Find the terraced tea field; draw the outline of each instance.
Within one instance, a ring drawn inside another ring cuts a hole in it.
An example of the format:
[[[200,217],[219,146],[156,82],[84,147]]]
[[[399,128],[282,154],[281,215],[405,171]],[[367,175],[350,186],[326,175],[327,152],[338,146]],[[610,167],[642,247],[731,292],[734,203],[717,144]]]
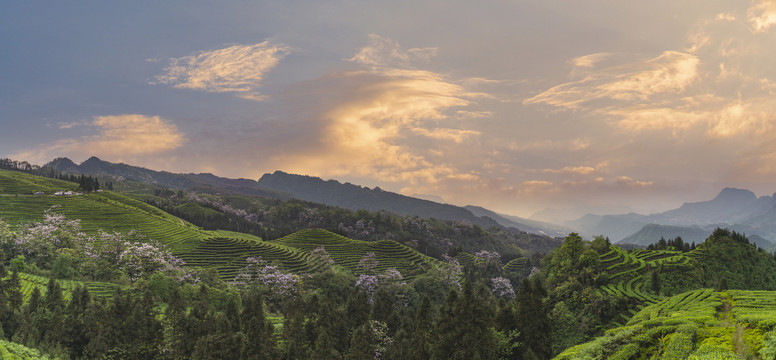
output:
[[[78,184],[44,177],[35,176],[19,172],[0,169],[0,194],[7,194],[32,195],[37,192],[43,192],[50,195],[58,191],[74,191],[78,188]]]
[[[763,340],[776,323],[776,292],[762,291],[739,291],[717,292],[710,289],[700,289],[673,296],[646,307],[632,317],[626,325],[607,331],[605,335],[590,342],[572,347],[559,354],[555,359],[634,359],[645,358],[678,359],[754,359],[769,344]]]
[[[78,186],[73,183],[40,177],[17,172],[0,170],[0,218],[14,226],[42,220],[44,211],[54,206],[58,206],[56,211],[72,219],[80,219],[82,228],[88,234],[96,234],[99,230],[108,231],[128,232],[135,229],[148,238],[154,239],[169,246],[174,253],[179,254],[195,248],[199,241],[210,236],[198,228],[156,208],[118,193],[108,191],[81,195],[61,196],[53,195],[54,191],[73,190]],[[45,195],[32,195],[38,191],[43,191]]]
[[[318,247],[324,247],[330,254],[336,265],[343,267],[358,274],[357,265],[364,254],[374,252],[379,262],[376,270],[381,271],[391,268],[396,268],[406,277],[412,277],[429,269],[436,264],[438,264],[438,260],[433,259],[397,242],[391,240],[371,241],[354,240],[325,230],[317,229],[310,229],[300,231],[285,237],[269,242],[294,248],[306,254]]]
[[[208,231],[204,233],[214,236],[203,240],[194,250],[181,255],[189,266],[216,267],[224,279],[231,279],[246,266],[248,257],[260,257],[267,262],[278,266],[285,271],[297,273],[311,272],[317,266],[309,260],[310,251],[323,246],[338,266],[358,273],[357,265],[362,257],[369,252],[374,252],[379,262],[376,270],[381,271],[390,268],[396,268],[406,277],[410,278],[429,269],[439,261],[423,255],[410,248],[390,240],[370,242],[350,239],[321,229],[309,229],[300,231],[285,237],[270,241],[263,241],[256,236],[226,231]]]
[[[190,266],[207,267],[214,267],[218,269],[221,276],[227,280],[233,279],[248,263],[244,260],[250,257],[260,257],[271,264],[276,265],[285,271],[298,272],[309,272],[311,268],[306,261],[308,253],[292,248],[271,242],[262,241],[259,237],[236,233],[233,237],[222,231],[215,233],[220,236],[203,240],[195,249],[182,255],[183,260]]]
[[[14,226],[42,220],[44,212],[53,206],[57,206],[55,211],[65,215],[69,219],[80,219],[82,230],[88,234],[95,234],[99,231],[126,233],[134,229],[149,239],[153,239],[169,246],[172,252],[183,259],[189,266],[217,268],[224,279],[232,279],[246,264],[245,259],[252,256],[259,257],[287,271],[299,273],[311,271],[316,266],[308,261],[309,252],[322,245],[330,253],[337,266],[354,271],[363,255],[374,251],[379,262],[378,271],[394,267],[410,278],[429,269],[436,261],[394,241],[387,240],[371,242],[353,240],[322,230],[305,230],[274,241],[265,241],[255,236],[227,231],[206,231],[145,203],[116,192],[109,191],[69,196],[54,196],[55,191],[76,189],[76,184],[16,172],[0,170],[0,218]],[[45,195],[32,195],[41,190]]]
[[[646,305],[656,303],[659,299],[644,289],[644,276],[648,268],[680,266],[689,264],[693,252],[687,253],[670,250],[638,250],[626,251],[616,246],[611,246],[610,251],[600,256],[600,262],[605,268],[610,284],[602,286],[601,290],[611,294],[615,294],[635,299]]]
[[[510,272],[519,273],[524,271],[527,265],[527,258],[523,257],[519,257],[512,260],[505,264],[503,268],[505,272],[510,273]]]
[[[104,297],[108,298],[112,297],[114,290],[117,285],[105,282],[84,282],[69,280],[56,280],[63,289],[63,295],[64,299],[69,301],[72,290],[79,286],[85,286],[93,297]],[[39,289],[42,295],[46,293],[49,278],[40,276],[23,273],[19,273],[21,284],[21,290],[25,302],[27,302],[35,288]]]

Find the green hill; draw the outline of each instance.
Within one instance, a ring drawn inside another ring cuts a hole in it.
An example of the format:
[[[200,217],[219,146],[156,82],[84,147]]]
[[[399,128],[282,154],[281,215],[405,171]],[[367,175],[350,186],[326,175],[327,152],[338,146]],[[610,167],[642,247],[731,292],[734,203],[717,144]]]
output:
[[[178,218],[140,201],[135,200],[119,193],[108,191],[77,195],[54,195],[55,191],[74,190],[77,185],[68,182],[45,178],[18,172],[0,170],[0,205],[0,218],[14,226],[41,220],[45,210],[57,205],[57,212],[62,213],[70,219],[79,219],[83,230],[89,234],[96,234],[99,230],[108,231],[128,232],[137,229],[142,235],[168,245],[174,253],[182,253],[197,246],[199,241],[208,237],[208,234]],[[41,190],[45,195],[32,195]]]
[[[74,191],[77,185],[69,182],[51,179],[14,171],[0,170],[0,218],[14,226],[41,220],[44,212],[53,206],[57,207],[56,212],[63,214],[69,219],[79,219],[82,230],[89,234],[95,234],[99,231],[126,233],[135,230],[147,238],[156,240],[170,247],[172,252],[183,259],[189,266],[202,267],[216,267],[224,279],[231,279],[247,264],[245,259],[249,257],[260,257],[286,271],[301,273],[310,271],[312,267],[306,260],[311,250],[322,246],[330,253],[337,266],[357,272],[356,266],[363,255],[374,251],[380,263],[378,270],[397,268],[404,276],[411,277],[427,270],[439,262],[392,240],[370,241],[353,240],[324,230],[303,230],[273,241],[264,241],[256,236],[224,230],[204,230],[146,203],[116,192],[109,191],[70,195],[54,195],[58,190]],[[216,212],[190,202],[181,206],[187,211],[205,213]],[[41,190],[44,195],[33,195]]]
[[[668,298],[642,309],[625,325],[607,331],[605,335],[586,343],[569,348],[554,359],[647,359],[651,358],[670,359],[721,359],[758,358],[757,354],[774,353],[775,347],[773,328],[776,323],[776,292],[732,290],[725,292],[715,292],[710,288],[691,291]]]

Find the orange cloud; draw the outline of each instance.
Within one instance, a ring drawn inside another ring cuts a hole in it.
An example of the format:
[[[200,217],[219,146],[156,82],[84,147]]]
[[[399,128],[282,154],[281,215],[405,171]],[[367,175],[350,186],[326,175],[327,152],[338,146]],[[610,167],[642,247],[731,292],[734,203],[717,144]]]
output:
[[[134,114],[99,116],[95,117],[88,125],[99,132],[95,135],[87,135],[76,138],[62,139],[52,143],[43,145],[35,149],[19,152],[13,158],[27,159],[32,162],[42,164],[56,157],[65,156],[76,158],[85,158],[92,155],[119,160],[138,156],[158,154],[181,147],[186,140],[183,135],[174,124],[158,116],[149,116]]]
[[[221,49],[202,52],[194,55],[177,58],[171,58],[165,74],[157,76],[154,83],[171,85],[175,88],[198,90],[217,93],[235,93],[239,96],[247,99],[260,100],[264,98],[257,91],[260,87],[266,73],[276,66],[290,51],[288,47],[281,45],[271,45],[267,41],[252,45],[236,45]]]
[[[542,170],[543,173],[560,174],[571,174],[588,175],[596,172],[596,168],[588,166],[567,166],[560,169],[546,169]]]
[[[597,70],[586,76],[581,80],[564,83],[551,88],[531,98],[524,100],[523,104],[545,104],[570,109],[577,109],[590,108],[592,102],[600,100],[621,101],[646,100],[656,95],[680,93],[698,78],[698,69],[699,59],[691,54],[672,51],[666,51],[658,57],[639,63],[634,63]],[[589,59],[582,62],[592,67],[593,62]]]
[[[748,13],[748,19],[755,32],[767,32],[772,25],[776,24],[776,1],[772,0],[758,0],[755,5],[749,8]]]
[[[420,184],[435,184],[443,180],[470,179],[472,174],[464,174],[449,162],[438,162],[445,155],[443,146],[430,146],[431,143],[446,144],[461,144],[480,135],[479,131],[459,128],[462,120],[485,116],[489,114],[465,110],[479,94],[470,93],[462,86],[439,73],[412,68],[409,63],[434,55],[433,48],[403,50],[396,42],[371,34],[369,44],[348,61],[366,66],[363,70],[334,73],[305,85],[306,89],[325,89],[311,94],[289,92],[292,97],[302,96],[312,110],[306,110],[299,125],[309,143],[279,151],[270,159],[270,165],[290,171],[323,176],[346,176],[379,179],[382,183],[403,182],[405,187]]]

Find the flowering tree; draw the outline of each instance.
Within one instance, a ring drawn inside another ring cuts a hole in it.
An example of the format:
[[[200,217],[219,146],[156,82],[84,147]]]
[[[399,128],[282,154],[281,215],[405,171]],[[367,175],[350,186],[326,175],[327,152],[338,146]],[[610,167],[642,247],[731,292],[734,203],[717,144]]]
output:
[[[338,226],[338,230],[348,236],[348,237],[360,239],[367,239],[370,235],[374,235],[376,231],[373,220],[368,222],[363,219],[360,219],[353,224],[353,226],[348,226],[341,222]]]
[[[159,271],[181,282],[189,281],[196,282],[196,280],[184,266],[184,261],[172,255],[167,247],[153,240],[148,240],[133,231],[126,234],[115,232],[110,233],[101,231],[96,238],[90,237],[83,242],[81,249],[88,258],[107,264],[114,265],[124,272],[132,282]]]
[[[432,270],[432,275],[443,283],[449,286],[454,286],[460,290],[461,286],[459,280],[462,273],[462,268],[459,261],[455,258],[446,254],[442,256],[443,260],[442,264]]]
[[[135,281],[140,278],[158,271],[175,276],[173,277],[180,281],[190,278],[183,267],[184,263],[182,260],[172,255],[169,251],[157,243],[125,243],[125,247],[120,254],[118,263],[120,267],[129,277],[131,281]]]
[[[389,268],[382,273],[377,275],[361,274],[355,284],[356,288],[364,292],[367,296],[367,301],[370,305],[374,303],[374,295],[378,288],[379,287],[389,287],[393,290],[397,288],[402,287],[406,284],[400,272],[395,268]]]
[[[318,270],[323,271],[331,270],[335,262],[328,253],[323,246],[315,248],[308,257],[308,264],[312,267],[319,266]]]
[[[323,216],[319,213],[318,209],[312,208],[308,208],[303,211],[299,213],[299,226],[303,228],[314,228],[319,227],[323,220]]]
[[[80,220],[68,220],[64,215],[54,212],[56,206],[45,211],[43,221],[22,227],[14,238],[12,248],[15,253],[33,261],[36,265],[48,268],[55,257],[60,253],[76,257],[79,263],[99,263],[109,271],[122,270],[132,282],[158,271],[180,281],[196,281],[184,267],[184,262],[173,255],[164,245],[152,240],[147,240],[133,231],[123,234],[117,232],[109,233],[100,231],[96,236],[87,236],[81,231]]]
[[[516,294],[509,280],[503,277],[496,277],[491,279],[491,284],[492,284],[491,288],[494,295],[505,298],[510,299],[514,298]]]
[[[193,193],[190,193],[187,198],[191,201],[214,208],[224,213],[231,214],[244,219],[249,222],[257,224],[261,224],[260,221],[261,215],[254,213],[250,213],[245,210],[241,209],[236,209],[231,206],[227,204],[224,204],[218,201],[210,199],[206,197],[200,197]]]
[[[501,257],[499,253],[494,251],[492,252],[486,250],[482,250],[473,254],[477,257],[481,259],[478,260],[487,264],[492,264],[501,265]]]
[[[298,276],[290,273],[284,273],[277,268],[277,266],[270,265],[260,257],[250,257],[246,259],[248,264],[241,273],[237,274],[231,284],[238,286],[244,286],[252,284],[258,285],[264,289],[267,296],[267,300],[272,302],[277,305],[281,303],[285,300],[289,300],[294,298],[299,294],[300,280]]]
[[[379,264],[379,261],[376,256],[375,252],[368,252],[361,258],[358,265],[357,264],[357,269],[365,273],[372,273],[376,269]]]
[[[368,325],[369,331],[375,344],[375,350],[374,359],[381,359],[385,352],[388,346],[392,343],[392,339],[388,335],[388,326],[385,322],[373,320],[369,320]]]
[[[42,222],[35,223],[28,225],[22,226],[15,238],[12,248],[13,252],[17,255],[24,255],[27,259],[31,259],[35,264],[44,266],[49,264],[53,259],[57,250],[64,248],[75,248],[84,242],[86,236],[81,231],[80,224],[80,220],[67,220],[65,216],[53,211],[59,206],[54,206],[44,212],[44,218]]]
[[[374,293],[376,292],[379,282],[378,276],[373,275],[361,274],[355,284],[356,288],[366,293],[367,297],[367,301],[370,305],[374,303]]]

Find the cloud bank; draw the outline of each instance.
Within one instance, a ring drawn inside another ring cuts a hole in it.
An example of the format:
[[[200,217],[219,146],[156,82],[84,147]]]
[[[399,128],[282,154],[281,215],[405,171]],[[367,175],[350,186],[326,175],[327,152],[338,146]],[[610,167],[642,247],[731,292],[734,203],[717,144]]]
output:
[[[62,129],[66,129],[76,126],[83,126],[96,133],[73,138],[67,138],[39,146],[35,149],[27,150],[12,155],[13,158],[28,159],[33,163],[42,164],[51,160],[56,157],[67,156],[79,161],[93,155],[114,161],[135,161],[149,157],[156,156],[181,147],[186,142],[186,138],[171,121],[157,116],[148,116],[136,114],[97,116],[88,122],[65,125]]]

